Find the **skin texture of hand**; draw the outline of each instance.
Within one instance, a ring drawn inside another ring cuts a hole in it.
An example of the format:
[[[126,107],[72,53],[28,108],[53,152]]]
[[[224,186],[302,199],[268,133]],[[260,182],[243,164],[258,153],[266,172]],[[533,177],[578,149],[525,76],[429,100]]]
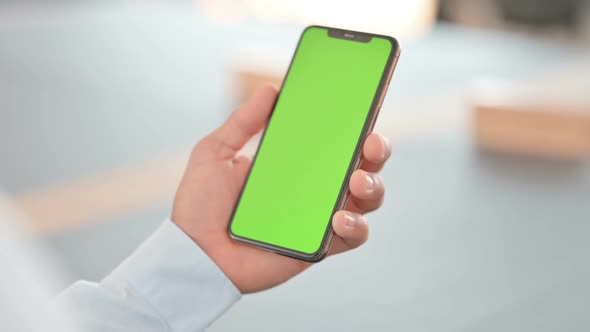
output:
[[[186,170],[175,197],[172,215],[172,220],[199,245],[202,250],[213,260],[243,294],[264,290],[282,283],[306,269],[311,264],[238,243],[231,239],[227,232],[228,222],[250,167],[251,159],[244,156],[236,157],[236,153],[256,134],[266,125],[278,93],[277,89],[271,86],[265,86],[235,111],[223,125],[198,142],[192,153]],[[345,211],[338,211],[331,220],[335,236],[329,255],[336,254],[358,247],[368,239],[368,223],[363,214],[379,208],[383,202],[384,188],[383,181],[377,172],[381,169],[391,153],[390,144],[385,137],[372,133],[365,141],[361,168],[353,173],[349,185],[351,196]]]

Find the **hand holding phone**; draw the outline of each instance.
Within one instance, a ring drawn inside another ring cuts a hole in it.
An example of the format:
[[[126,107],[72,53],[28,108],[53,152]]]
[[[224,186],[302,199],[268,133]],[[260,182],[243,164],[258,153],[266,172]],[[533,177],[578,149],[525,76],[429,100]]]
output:
[[[239,149],[257,132],[265,126],[276,99],[278,91],[270,85],[257,92],[251,99],[236,110],[223,126],[217,129],[199,142],[194,149],[176,194],[171,218],[220,268],[223,272],[242,293],[249,293],[267,289],[284,282],[307,268],[310,263],[279,255],[243,244],[230,239],[227,233],[228,222],[251,165],[251,160],[247,157],[235,157]],[[368,224],[363,214],[377,209],[383,200],[384,184],[377,172],[382,168],[391,151],[388,141],[378,134],[372,134],[367,138],[363,149],[364,159],[361,168],[352,175],[350,182],[351,197],[345,211],[339,211],[332,219],[333,228],[336,235],[329,254],[335,254],[356,248],[367,240],[368,232]],[[372,189],[367,189],[372,180]]]

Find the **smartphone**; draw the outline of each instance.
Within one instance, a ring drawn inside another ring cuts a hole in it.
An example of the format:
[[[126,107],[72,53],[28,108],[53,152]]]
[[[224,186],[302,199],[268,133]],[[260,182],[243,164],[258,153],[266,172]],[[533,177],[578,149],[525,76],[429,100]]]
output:
[[[331,225],[332,215],[345,207],[349,196],[348,185],[350,176],[360,165],[362,147],[376,120],[400,52],[398,41],[392,37],[320,26],[310,26],[303,31],[266,128],[263,134],[248,175],[232,214],[228,227],[229,236],[238,241],[283,255],[310,262],[318,262],[326,256],[334,236]]]

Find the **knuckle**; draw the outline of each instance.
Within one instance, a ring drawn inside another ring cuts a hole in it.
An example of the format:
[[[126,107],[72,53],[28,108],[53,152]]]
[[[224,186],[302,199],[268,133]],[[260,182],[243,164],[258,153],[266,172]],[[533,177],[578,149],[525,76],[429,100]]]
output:
[[[195,144],[192,149],[191,154],[191,155],[193,158],[198,156],[201,151],[205,150],[205,149],[208,144],[208,137],[204,137]]]

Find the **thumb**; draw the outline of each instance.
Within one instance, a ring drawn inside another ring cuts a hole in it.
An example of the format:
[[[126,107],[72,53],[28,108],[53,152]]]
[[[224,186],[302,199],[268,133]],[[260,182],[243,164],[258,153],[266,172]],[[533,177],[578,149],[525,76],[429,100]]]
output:
[[[197,146],[198,155],[205,155],[209,158],[228,159],[233,158],[238,151],[247,143],[249,139],[264,127],[267,122],[275,103],[279,91],[273,86],[269,84],[257,90],[255,94],[233,112],[223,125],[204,138]]]

